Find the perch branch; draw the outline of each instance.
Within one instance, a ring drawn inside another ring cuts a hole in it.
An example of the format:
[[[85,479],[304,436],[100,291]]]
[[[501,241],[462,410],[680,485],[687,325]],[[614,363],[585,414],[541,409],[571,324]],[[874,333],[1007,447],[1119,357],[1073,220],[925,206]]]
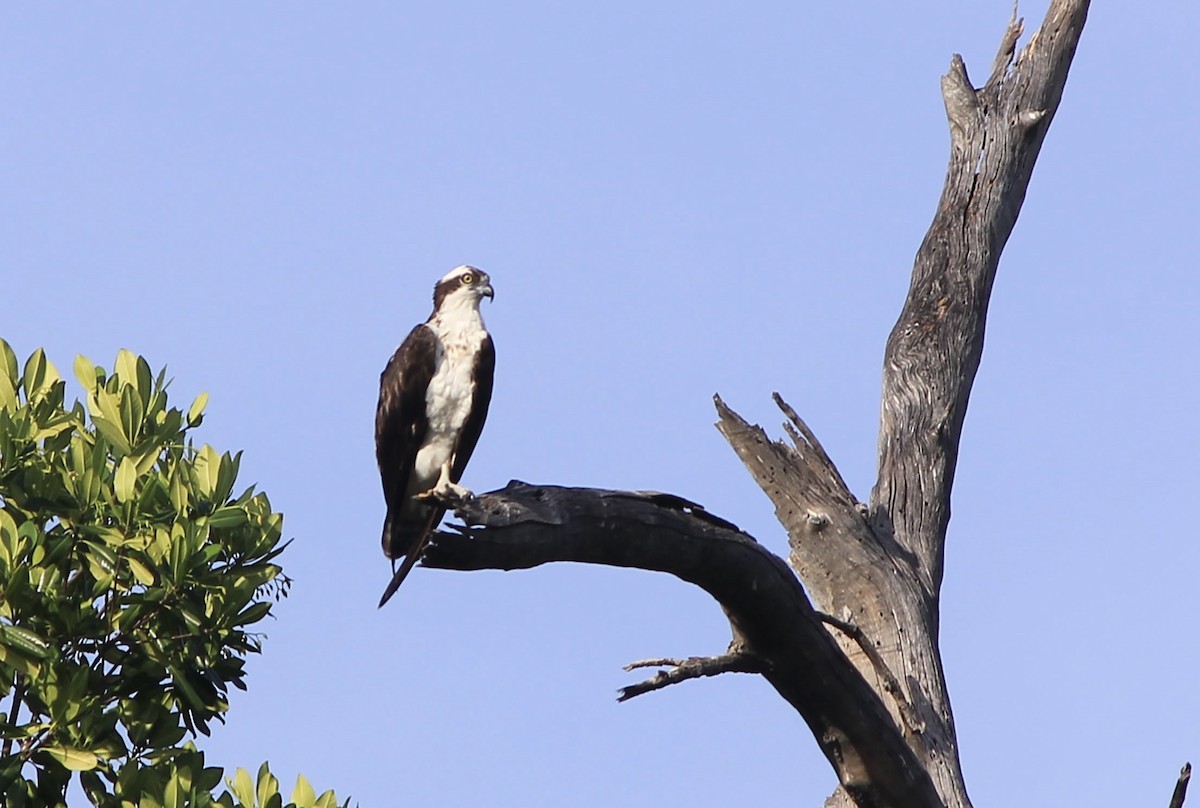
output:
[[[680,497],[661,494],[528,485],[514,480],[507,487],[458,504],[456,515],[465,523],[458,533],[436,533],[422,557],[424,566],[460,570],[531,568],[549,562],[570,561],[666,572],[708,591],[722,606],[740,643],[738,650],[761,661],[761,675],[802,715],[845,788],[863,804],[938,808],[942,805],[927,772],[881,700],[819,620],[801,586],[787,565],[734,526]]]

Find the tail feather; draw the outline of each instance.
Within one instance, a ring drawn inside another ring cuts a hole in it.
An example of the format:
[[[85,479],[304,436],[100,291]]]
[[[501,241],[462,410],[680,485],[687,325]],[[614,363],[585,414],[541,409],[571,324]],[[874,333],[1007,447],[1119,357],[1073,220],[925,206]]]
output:
[[[395,593],[420,558],[444,512],[441,508],[431,508],[427,513],[423,521],[394,519],[390,510],[385,520],[383,536],[383,548],[386,555],[394,560],[403,554],[404,558],[399,567],[394,569],[393,575],[377,606],[381,609]]]
[[[395,571],[391,580],[384,592],[378,604],[378,608],[382,608],[395,593],[403,582],[415,564],[419,557],[419,552],[414,552],[407,555],[399,568]]]

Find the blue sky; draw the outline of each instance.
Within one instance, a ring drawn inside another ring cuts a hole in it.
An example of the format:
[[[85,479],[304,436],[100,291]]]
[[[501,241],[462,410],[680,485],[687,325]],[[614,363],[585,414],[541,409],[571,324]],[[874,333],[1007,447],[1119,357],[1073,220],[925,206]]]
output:
[[[206,390],[212,398],[200,437],[221,449],[244,449],[243,478],[267,490],[295,541],[282,560],[295,584],[227,720],[202,746],[219,765],[255,767],[266,758],[285,782],[299,772],[366,805],[506,805],[819,804],[836,782],[799,717],[759,678],[724,675],[616,705],[628,660],[720,652],[729,638],[722,614],[705,595],[665,576],[569,564],[512,574],[416,571],[386,610],[374,609],[390,570],[377,545],[383,509],[371,443],[378,371],[412,325],[428,316],[433,281],[459,262],[486,268],[498,293],[484,313],[498,347],[498,377],[489,423],[464,482],[479,491],[524,481],[670,491],[699,501],[782,553],[786,542],[768,504],[713,427],[712,393],[779,434],[770,392],[779,390],[814,428],[860,498],[873,483],[880,358],[944,177],[947,137],[937,80],[958,50],[976,81],[985,79],[1011,5],[1001,2],[896,4],[556,3],[150,4],[6,7],[0,33],[0,332],[23,356],[42,345],[67,377],[76,352],[107,366],[123,346],[169,366],[179,404]],[[1200,757],[1195,526],[1199,228],[1194,4],[1170,0],[1153,5],[1096,4],[996,284],[984,357],[965,426],[947,554],[942,643],[969,789],[976,804],[1117,806],[1166,799],[1183,760]],[[1042,1],[1022,6],[1031,31],[1045,13]]]

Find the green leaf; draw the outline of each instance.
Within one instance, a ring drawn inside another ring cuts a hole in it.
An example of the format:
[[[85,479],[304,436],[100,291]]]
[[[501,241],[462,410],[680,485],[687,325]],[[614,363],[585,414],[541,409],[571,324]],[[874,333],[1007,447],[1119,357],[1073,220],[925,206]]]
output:
[[[141,432],[144,416],[144,408],[136,388],[131,385],[126,385],[121,388],[120,401],[121,424],[124,433],[131,444],[138,442]]]
[[[0,672],[4,672],[6,676],[11,676],[11,672],[4,669],[6,668],[29,677],[37,676],[40,671],[40,663],[12,649],[0,645]]]
[[[100,538],[104,541],[106,545],[113,547],[121,547],[126,544],[127,538],[123,532],[115,526],[86,524],[80,527],[80,532],[88,536]]]
[[[175,771],[168,780],[164,793],[163,808],[185,808],[185,802],[186,798],[183,785],[180,779],[179,773]]]
[[[132,450],[129,436],[124,433],[122,426],[122,417],[119,405],[119,397],[115,394],[98,386],[88,399],[89,409],[94,424],[100,432],[122,455],[127,454]]]
[[[47,360],[43,350],[39,347],[27,361],[23,380],[26,396],[26,400],[32,403],[45,397],[62,378],[52,363]]]
[[[104,417],[93,415],[92,422],[102,436],[123,454],[129,453],[132,447],[124,435],[119,424]]]
[[[33,659],[47,659],[53,656],[53,647],[44,639],[32,631],[21,627],[9,625],[0,625],[0,643]]]
[[[231,497],[236,478],[240,468],[242,454],[240,451],[234,454],[226,453],[221,456],[217,485],[214,493],[217,501],[224,502]]]
[[[0,338],[0,410],[16,411],[19,407],[19,398],[17,390],[20,384],[20,378],[18,374],[18,362],[16,356],[11,347],[6,341]]]
[[[165,411],[160,411],[155,417],[159,427],[160,440],[165,440],[172,443],[179,443],[179,435],[183,422],[183,415],[176,407]],[[165,402],[165,394],[162,395]]]
[[[143,404],[149,403],[153,391],[151,370],[146,360],[142,356],[137,356],[136,363],[136,386]]]
[[[209,517],[209,525],[213,528],[224,528],[239,527],[248,523],[248,517],[245,511],[238,507],[229,506],[216,509]]]
[[[120,378],[122,383],[132,386],[136,389],[138,384],[139,378],[137,367],[139,357],[127,349],[121,348],[114,363],[114,371]]]
[[[85,771],[80,773],[80,781],[85,793],[94,805],[104,804],[100,801],[108,796],[108,792],[100,775],[93,771]]]
[[[74,372],[77,379],[83,388],[90,393],[97,386],[98,378],[95,365],[81,354],[76,357],[74,364]]]
[[[18,527],[14,519],[7,509],[0,508],[0,561],[4,562],[4,567],[9,567],[14,564],[19,553],[18,540]]]
[[[16,411],[20,406],[19,397],[17,391],[17,383],[8,376],[4,374],[0,374],[0,410],[7,411]]]
[[[219,767],[205,767],[195,773],[194,786],[197,788],[206,791],[212,791],[222,781],[223,770]],[[199,761],[202,765],[203,760]]]
[[[279,784],[277,779],[271,773],[269,769],[268,763],[264,762],[260,767],[258,774],[257,793],[259,804],[263,806],[267,805],[271,797],[279,795]]]
[[[118,502],[124,503],[133,499],[135,485],[137,477],[136,464],[130,456],[126,455],[120,462],[114,480],[114,488]]]
[[[149,744],[158,748],[166,748],[178,743],[186,733],[186,729],[178,724],[173,724],[163,720],[155,726],[148,739]],[[217,782],[221,779],[218,775]]]
[[[178,514],[182,514],[186,513],[189,503],[189,489],[183,478],[183,473],[178,467],[173,470],[170,478],[169,489],[169,496],[172,506]]]
[[[304,776],[301,773],[297,778],[296,784],[289,799],[298,808],[313,808],[316,798],[315,791]]]
[[[14,386],[19,383],[18,374],[18,361],[15,353],[8,342],[0,337],[0,371]]]
[[[99,580],[113,576],[117,568],[117,556],[108,546],[85,540],[84,544],[88,551],[85,556],[93,576]]]
[[[205,444],[197,453],[193,463],[196,487],[203,498],[211,498],[215,491],[219,480],[221,460],[221,456],[212,446]]]
[[[41,390],[45,382],[47,373],[47,362],[44,351],[39,347],[29,358],[26,362],[22,383],[24,387],[27,401],[31,401],[37,391]]]
[[[49,440],[70,429],[75,425],[75,418],[70,414],[63,414],[50,419],[44,422],[41,426],[32,436],[35,441],[44,441]]]
[[[46,746],[42,749],[55,759],[70,771],[89,771],[96,768],[99,764],[99,760],[95,754],[89,751],[71,747],[57,746]]]
[[[154,585],[156,579],[154,573],[140,561],[133,557],[129,557],[127,560],[136,579],[142,584],[146,586],[150,586]]]
[[[189,606],[178,606],[179,614],[183,619],[185,623],[194,631],[199,633],[203,625],[201,618]]]
[[[155,467],[159,460],[159,454],[157,446],[136,458],[136,469],[139,476],[147,474]]]
[[[187,414],[187,423],[189,427],[196,427],[202,422],[205,409],[210,395],[206,392],[201,392],[194,401]]]
[[[238,768],[233,779],[226,780],[228,786],[241,805],[245,808],[252,808],[255,804],[255,797],[254,784],[248,771],[242,768]]]
[[[60,595],[60,585],[63,579],[62,571],[57,567],[48,567],[43,564],[31,571],[31,585],[38,592],[56,597]]]
[[[199,710],[203,710],[207,706],[204,700],[191,684],[187,680],[185,672],[174,666],[169,666],[168,670],[171,676],[173,685],[177,692],[182,695],[183,699],[192,709]]]
[[[238,615],[230,624],[233,627],[256,623],[263,619],[270,611],[272,604],[268,602],[260,602],[252,605]]]

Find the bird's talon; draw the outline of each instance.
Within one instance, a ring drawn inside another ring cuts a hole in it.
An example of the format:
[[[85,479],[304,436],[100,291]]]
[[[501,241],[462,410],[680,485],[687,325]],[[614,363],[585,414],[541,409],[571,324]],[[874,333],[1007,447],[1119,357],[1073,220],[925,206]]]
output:
[[[452,483],[445,486],[435,487],[423,492],[414,495],[413,499],[424,501],[469,500],[474,499],[476,495],[469,489]]]

